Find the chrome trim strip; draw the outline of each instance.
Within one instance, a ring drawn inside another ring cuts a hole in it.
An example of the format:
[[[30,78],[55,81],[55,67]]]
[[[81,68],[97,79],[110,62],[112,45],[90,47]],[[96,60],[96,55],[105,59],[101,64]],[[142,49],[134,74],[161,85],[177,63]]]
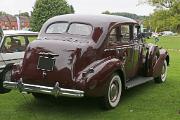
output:
[[[116,48],[112,49],[106,49],[104,50],[105,52],[108,51],[121,50],[129,48],[133,48],[136,44],[131,44],[127,45],[116,46]]]
[[[58,57],[60,55],[51,53],[47,52],[49,53],[41,52],[38,54],[42,56],[47,56]]]
[[[72,97],[81,98],[79,97],[84,97],[84,91],[70,89],[60,88],[59,86],[59,82],[56,82],[55,86],[54,87],[50,87],[38,85],[27,84],[23,83],[22,79],[17,82],[13,82],[5,81],[3,83],[3,87],[9,89],[17,89],[22,93],[28,92],[31,93],[33,92],[38,93],[47,94],[52,95],[57,97],[58,96]]]
[[[11,61],[20,60],[20,61],[24,59],[22,58],[16,58],[18,59],[14,59],[2,60],[0,62],[4,62]]]
[[[39,56],[37,67],[38,70],[47,71],[52,71],[53,71],[55,64],[56,59],[54,58],[47,57],[43,56]],[[45,69],[39,68],[40,60],[40,58],[52,59],[53,61],[53,65],[51,69],[51,70],[50,69],[48,70],[49,69]]]

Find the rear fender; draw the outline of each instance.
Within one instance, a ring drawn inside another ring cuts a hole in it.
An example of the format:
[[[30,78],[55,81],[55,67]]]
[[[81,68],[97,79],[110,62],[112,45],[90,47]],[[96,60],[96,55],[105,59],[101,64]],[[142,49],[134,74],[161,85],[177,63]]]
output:
[[[160,49],[159,52],[160,54],[158,59],[155,64],[153,68],[153,77],[157,77],[161,75],[161,71],[164,63],[164,60],[167,60],[167,64],[169,64],[169,57],[168,52],[164,49]]]
[[[82,73],[80,77],[81,80],[84,81],[85,81],[85,92],[87,96],[103,96],[106,88],[107,88],[107,83],[109,82],[111,75],[115,72],[119,73],[123,73],[123,77],[122,80],[124,77],[124,67],[122,63],[119,59],[113,58],[106,58],[94,66],[93,65],[90,69],[89,67],[89,72],[87,71]],[[120,71],[122,72],[119,72]],[[123,81],[124,83],[124,80]]]

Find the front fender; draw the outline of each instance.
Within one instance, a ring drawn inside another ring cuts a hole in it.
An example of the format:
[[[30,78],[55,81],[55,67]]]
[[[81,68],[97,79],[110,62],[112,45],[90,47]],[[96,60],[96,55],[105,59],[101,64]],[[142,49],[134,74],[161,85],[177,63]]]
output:
[[[158,46],[150,43],[150,44],[147,45],[147,48],[148,50],[146,54],[146,59],[145,68],[146,76],[152,76],[153,74],[153,72],[154,60],[155,62],[154,58],[155,56],[159,56],[160,52],[159,54],[159,50]]]
[[[162,68],[164,63],[164,60],[167,60],[167,64],[169,64],[169,57],[168,52],[164,49],[160,49],[159,52],[160,54],[158,59],[155,64],[153,68],[153,77],[155,77],[155,78],[161,75]]]
[[[80,79],[83,81],[85,81],[85,94],[88,96],[103,96],[105,91],[106,85],[109,80],[109,79],[113,73],[119,70],[124,71],[123,63],[118,59],[114,58],[107,58],[98,63],[94,66],[92,66],[89,70],[90,72],[87,71],[82,73]]]

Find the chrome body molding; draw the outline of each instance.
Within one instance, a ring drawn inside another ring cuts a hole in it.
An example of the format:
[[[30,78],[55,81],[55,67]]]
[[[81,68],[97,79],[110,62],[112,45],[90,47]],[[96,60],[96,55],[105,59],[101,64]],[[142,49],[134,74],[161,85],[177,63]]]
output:
[[[128,47],[124,47],[113,49],[105,49],[104,52],[108,51],[121,50],[128,49],[129,48],[133,48],[130,46]]]
[[[22,93],[39,93],[52,95],[58,97],[58,96],[73,97],[79,98],[84,97],[84,91],[77,90],[71,89],[60,88],[59,86],[59,82],[56,82],[55,86],[53,87],[43,86],[37,85],[27,84],[23,83],[22,79],[21,78],[18,82],[14,82],[4,81],[3,83],[3,87],[9,89],[16,89],[20,91]]]

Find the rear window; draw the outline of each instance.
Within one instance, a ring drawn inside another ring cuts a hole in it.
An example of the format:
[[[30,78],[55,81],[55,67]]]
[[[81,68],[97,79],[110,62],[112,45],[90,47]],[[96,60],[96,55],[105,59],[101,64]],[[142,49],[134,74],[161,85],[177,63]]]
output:
[[[69,23],[54,23],[49,26],[48,27],[46,30],[46,33],[51,34],[57,34],[66,33],[66,32],[73,35],[78,35],[87,36],[91,34],[92,30],[92,26],[86,24],[78,23],[73,23],[69,25]]]
[[[72,23],[69,28],[68,31],[69,34],[80,35],[87,36],[91,34],[92,30],[92,26],[85,24],[76,23]]]
[[[47,28],[46,33],[53,34],[63,33],[66,32],[66,31],[68,27],[68,23],[56,23],[52,24]]]

